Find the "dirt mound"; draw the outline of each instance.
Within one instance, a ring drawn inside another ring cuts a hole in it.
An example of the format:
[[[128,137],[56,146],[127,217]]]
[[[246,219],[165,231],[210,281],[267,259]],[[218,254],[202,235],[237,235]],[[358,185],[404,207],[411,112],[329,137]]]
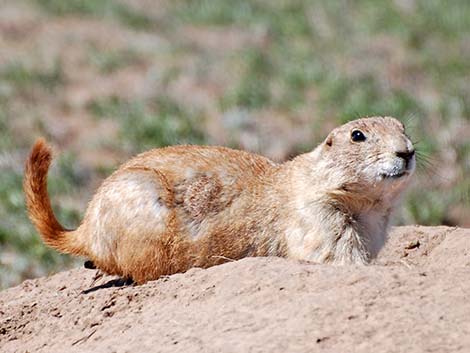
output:
[[[470,352],[470,230],[444,227],[401,227],[394,229],[389,242],[373,265],[367,266],[327,266],[276,258],[249,258],[204,270],[196,269],[138,286],[126,285],[110,277],[95,278],[96,271],[77,269],[45,278],[29,281],[0,293],[0,351],[5,352],[62,352],[66,351],[123,352],[300,352],[312,351],[345,352]]]

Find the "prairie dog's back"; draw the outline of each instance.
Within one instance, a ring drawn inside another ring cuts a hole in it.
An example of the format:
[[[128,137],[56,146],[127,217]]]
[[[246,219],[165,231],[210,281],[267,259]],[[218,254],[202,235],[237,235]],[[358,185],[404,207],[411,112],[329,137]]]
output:
[[[179,180],[193,177],[195,174],[207,172],[216,175],[221,178],[227,177],[231,179],[235,177],[243,175],[244,181],[251,177],[259,177],[270,170],[278,164],[264,157],[247,152],[218,146],[207,146],[183,145],[181,146],[172,146],[158,149],[154,149],[140,154],[130,160],[121,166],[118,171],[123,169],[141,167],[154,169],[170,175]]]

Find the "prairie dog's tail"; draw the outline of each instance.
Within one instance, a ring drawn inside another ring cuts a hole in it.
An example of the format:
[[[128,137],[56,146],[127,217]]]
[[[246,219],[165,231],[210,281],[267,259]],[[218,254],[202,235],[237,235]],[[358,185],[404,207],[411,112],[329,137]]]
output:
[[[29,157],[26,162],[23,186],[28,214],[30,219],[46,244],[62,252],[72,254],[86,256],[86,250],[78,230],[67,230],[59,223],[53,212],[47,190],[47,174],[52,158],[52,154],[50,148],[43,139],[38,139],[32,149]]]

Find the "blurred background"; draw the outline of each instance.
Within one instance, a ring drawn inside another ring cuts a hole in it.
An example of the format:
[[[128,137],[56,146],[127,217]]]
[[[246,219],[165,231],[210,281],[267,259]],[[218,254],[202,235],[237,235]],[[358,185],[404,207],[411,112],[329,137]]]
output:
[[[225,145],[257,152],[279,161],[314,148],[333,127],[360,116],[391,115],[403,120],[420,152],[417,176],[396,218],[396,224],[453,225],[470,227],[470,2],[466,0],[359,0],[355,1],[287,0],[167,0],[0,0],[0,289],[17,284],[26,278],[40,276],[83,263],[46,248],[27,219],[21,186],[24,161],[36,137],[43,136],[55,146],[56,158],[49,176],[49,189],[57,215],[68,228],[77,226],[93,193],[104,178],[121,163],[138,152],[155,147],[181,143]]]

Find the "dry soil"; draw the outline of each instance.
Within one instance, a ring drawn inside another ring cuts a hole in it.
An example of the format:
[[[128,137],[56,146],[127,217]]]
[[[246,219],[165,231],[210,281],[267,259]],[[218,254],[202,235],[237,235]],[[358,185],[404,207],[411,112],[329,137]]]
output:
[[[374,263],[368,266],[333,266],[305,263],[279,258],[249,258],[204,270],[195,269],[137,286],[120,283],[113,277],[99,276],[96,271],[82,268],[56,274],[50,277],[26,281],[19,286],[0,292],[0,352],[317,352],[470,352],[470,229],[410,226],[394,229],[387,245]]]

